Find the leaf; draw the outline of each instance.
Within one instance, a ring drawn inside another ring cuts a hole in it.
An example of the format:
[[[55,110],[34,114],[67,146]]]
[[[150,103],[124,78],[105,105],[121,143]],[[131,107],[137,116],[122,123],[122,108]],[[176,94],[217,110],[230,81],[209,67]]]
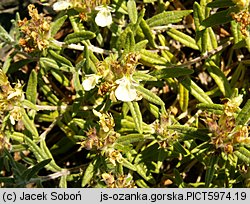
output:
[[[142,96],[144,98],[150,102],[164,107],[165,105],[163,101],[155,94],[147,89],[141,86],[137,86],[135,87],[136,89]]]
[[[250,118],[250,99],[248,99],[246,103],[242,109],[239,113],[236,119],[236,124],[239,125],[245,125],[249,122]]]
[[[127,145],[138,142],[143,141],[141,140],[146,140],[148,136],[150,139],[150,135],[138,134],[127,134],[126,136],[122,136],[118,137],[119,138],[115,141],[120,144]]]
[[[33,135],[34,139],[39,139],[39,135],[36,127],[34,123],[34,121],[30,120],[29,116],[27,115],[25,110],[23,109],[21,109],[22,121],[27,130]]]
[[[154,36],[150,28],[147,23],[144,19],[142,19],[140,25],[141,28],[143,33],[145,36],[145,37],[148,41],[150,45],[154,48],[158,47],[157,46],[155,42],[155,34]]]
[[[203,103],[211,103],[211,104],[213,103],[209,96],[207,95],[206,94],[198,85],[189,78],[187,77],[184,79],[180,80],[180,83],[188,90],[189,90],[190,93],[199,101]]]
[[[63,16],[54,21],[51,25],[50,32],[50,36],[53,37],[55,36],[60,29],[64,23],[65,21],[68,17],[67,15],[63,15]]]
[[[210,75],[214,80],[219,88],[223,95],[224,96],[228,98],[232,95],[232,90],[228,81],[224,74],[216,64],[211,60],[207,63],[207,69]]]
[[[189,91],[181,84],[179,84],[179,101],[180,107],[183,112],[186,112],[188,107],[189,97]]]
[[[34,104],[36,104],[37,90],[37,74],[35,70],[33,69],[30,74],[27,86],[26,92],[26,96],[28,100]]]
[[[70,34],[69,34],[65,37],[64,42],[68,44],[74,43],[78,43],[85,40],[89,40],[94,38],[96,36],[95,33],[94,33],[90,31],[80,31],[82,32],[77,32]]]
[[[135,0],[128,0],[127,5],[128,14],[131,22],[134,24],[137,22],[137,17],[138,19],[136,4]]]
[[[158,70],[156,70],[150,73],[153,76],[157,77],[159,79],[172,78],[188,75],[192,74],[194,71],[191,69],[185,68],[181,68],[177,67],[175,68],[166,68]]]
[[[214,176],[216,166],[218,162],[219,158],[219,156],[217,155],[213,155],[211,156],[210,157],[209,164],[208,164],[205,176],[205,187],[208,188],[210,184],[211,183]]]
[[[60,189],[61,188],[67,188],[67,175],[62,175],[64,176],[61,176],[59,184]]]
[[[52,68],[51,73],[54,77],[61,85],[66,87],[70,87],[70,85],[71,85],[69,80],[63,73],[58,70],[54,69],[53,70]]]
[[[199,48],[196,43],[195,39],[194,39],[188,35],[183,33],[183,32],[177,30],[173,28],[172,28],[167,31],[167,33],[168,35],[177,41],[181,42],[184,45],[193,49],[198,50],[199,50]]]
[[[204,20],[204,21],[201,22],[201,26],[202,25],[206,27],[211,27],[216,25],[220,25],[228,23],[233,20],[230,14],[234,11],[232,10],[234,9],[230,8],[222,11],[218,11]]]
[[[135,42],[134,35],[130,28],[129,27],[126,34],[126,38],[124,48],[124,53],[126,53],[133,52],[135,47]]]
[[[71,62],[67,59],[56,52],[52,50],[50,50],[48,51],[52,58],[53,59],[58,63],[63,64],[67,66],[71,67],[73,66]]]
[[[35,177],[36,175],[37,177],[37,173],[48,164],[50,164],[48,163],[52,160],[51,159],[48,159],[44,160],[40,162],[31,168],[30,168],[23,172],[22,177],[23,177],[25,181],[29,181],[30,179]]]
[[[136,169],[137,172],[141,177],[147,181],[152,184],[155,184],[156,182],[154,178],[151,173],[147,170],[146,165],[142,162],[136,165],[136,167],[137,171]]]
[[[159,65],[162,67],[162,66],[166,66],[171,64],[164,58],[155,53],[154,53],[144,49],[140,51],[140,57],[139,61],[145,65],[153,67]]]
[[[181,21],[183,17],[184,17],[192,13],[192,10],[183,10],[181,11],[165,11],[150,18],[146,21],[150,27],[159,26],[161,26],[176,23]]]
[[[84,187],[90,182],[94,175],[94,167],[93,163],[89,163],[88,167],[87,167],[82,180],[81,186]]]
[[[207,4],[207,7],[216,8],[221,8],[230,7],[236,5],[231,1],[233,0],[214,0],[214,1]]]
[[[140,134],[143,132],[142,127],[142,117],[139,106],[137,102],[127,102],[128,105],[132,116],[134,120],[135,125],[137,130]]]
[[[249,165],[250,163],[250,151],[244,147],[240,147],[238,150],[234,151],[234,153],[238,158],[244,162]]]
[[[125,167],[133,171],[136,171],[137,170],[135,166],[126,159],[122,157],[119,161],[119,163],[120,163]]]

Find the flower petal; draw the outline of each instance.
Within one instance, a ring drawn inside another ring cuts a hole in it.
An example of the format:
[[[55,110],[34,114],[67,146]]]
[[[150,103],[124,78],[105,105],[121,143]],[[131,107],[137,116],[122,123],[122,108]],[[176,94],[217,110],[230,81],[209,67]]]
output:
[[[53,4],[53,10],[58,11],[65,10],[71,7],[72,5],[70,2],[66,1],[60,1]]]
[[[88,91],[94,88],[98,82],[98,81],[100,77],[100,76],[93,74],[89,74],[91,75],[85,76],[87,77],[82,83],[82,85],[85,91]]]
[[[112,22],[112,17],[110,11],[107,9],[103,8],[103,10],[100,10],[97,14],[95,18],[95,21],[98,26],[103,27],[109,26]]]
[[[115,91],[115,95],[117,99],[126,102],[133,101],[137,98],[137,94],[136,90],[129,80],[129,79],[126,78],[124,76],[123,78],[116,81],[119,85]]]

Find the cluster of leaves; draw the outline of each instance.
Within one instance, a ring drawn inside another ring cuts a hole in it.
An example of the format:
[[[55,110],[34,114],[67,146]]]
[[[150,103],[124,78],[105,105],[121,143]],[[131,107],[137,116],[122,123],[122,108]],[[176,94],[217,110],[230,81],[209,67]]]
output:
[[[68,0],[57,2],[53,5],[45,1],[41,1],[43,12],[39,13],[34,5],[28,5],[29,15],[22,20],[17,12],[10,32],[0,26],[1,65],[0,74],[0,183],[2,187],[164,187],[250,187],[250,143],[249,130],[250,108],[249,53],[250,48],[249,21],[249,2],[242,0],[203,0],[197,1],[127,0],[96,1]]]

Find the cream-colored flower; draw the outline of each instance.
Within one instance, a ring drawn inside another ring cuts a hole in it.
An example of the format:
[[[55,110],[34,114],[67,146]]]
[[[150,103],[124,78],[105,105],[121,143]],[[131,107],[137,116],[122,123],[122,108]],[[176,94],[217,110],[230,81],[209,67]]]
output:
[[[138,97],[135,87],[139,85],[134,81],[133,80],[132,78],[129,78],[125,76],[123,78],[116,80],[116,83],[119,84],[115,91],[115,95],[117,99],[126,102],[133,101],[137,99]]]
[[[99,6],[94,9],[99,11],[96,16],[95,19],[96,24],[101,27],[105,27],[108,26],[112,23],[111,8],[106,6]]]
[[[59,1],[53,4],[53,10],[58,11],[60,11],[68,9],[72,7],[72,4],[70,2],[66,1]]]
[[[86,75],[86,79],[82,82],[82,85],[85,91],[89,91],[95,87],[101,77],[95,74],[88,74],[90,75]]]

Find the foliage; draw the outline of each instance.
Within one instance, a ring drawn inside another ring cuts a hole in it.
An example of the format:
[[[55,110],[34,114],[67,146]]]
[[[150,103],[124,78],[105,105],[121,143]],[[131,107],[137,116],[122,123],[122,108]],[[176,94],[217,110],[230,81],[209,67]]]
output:
[[[131,0],[101,0],[97,1],[69,0],[53,3],[41,1],[42,11],[38,12],[37,5],[29,4],[28,15],[22,19],[17,12],[10,31],[0,26],[1,65],[0,76],[0,166],[1,170],[0,181],[2,187],[156,187],[250,187],[250,142],[249,131],[250,107],[249,54],[250,46],[249,23],[249,1],[237,0],[164,1],[146,0],[141,1]]]

